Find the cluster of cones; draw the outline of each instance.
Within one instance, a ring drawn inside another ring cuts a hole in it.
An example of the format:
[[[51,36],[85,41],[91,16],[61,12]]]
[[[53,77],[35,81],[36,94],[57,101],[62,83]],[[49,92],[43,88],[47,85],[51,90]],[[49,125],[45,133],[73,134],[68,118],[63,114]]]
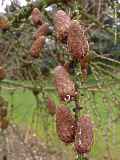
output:
[[[48,99],[48,110],[51,115],[55,115],[56,117],[56,130],[59,137],[61,141],[65,143],[65,144],[69,144],[74,143],[75,149],[77,152],[77,153],[82,155],[86,153],[90,152],[93,142],[93,125],[89,116],[86,115],[82,116],[76,121],[73,114],[72,113],[69,108],[64,105],[63,104],[57,107],[50,97]]]
[[[74,143],[75,149],[78,153],[82,155],[82,154],[90,152],[93,142],[93,125],[89,116],[86,115],[82,116],[76,120],[74,114],[72,114],[71,110],[63,104],[56,107],[56,105],[53,100],[49,96],[48,98],[48,106],[47,104],[48,111],[51,115],[55,115],[56,119],[56,130],[59,137],[61,141],[62,141],[66,144]],[[71,20],[71,19],[63,10],[59,10],[54,14],[53,19],[54,27],[57,39],[64,44],[68,44],[67,45],[68,50],[71,54],[72,59],[80,62],[81,66],[81,70],[85,79],[87,77],[87,73],[89,60],[89,46],[87,38],[83,26],[79,24],[79,22],[75,20]],[[75,98],[78,94],[76,90],[75,84],[71,78],[70,76],[71,76],[67,69],[65,64],[63,65],[58,65],[54,70],[54,83],[61,101],[65,101],[69,102],[71,101],[75,101]],[[39,35],[43,35],[43,33],[40,29],[38,29],[38,30],[35,37],[39,37]],[[37,26],[37,24],[34,20],[35,16],[34,13],[33,15],[35,8],[32,13],[33,21]],[[48,32],[44,32],[45,36],[46,34]],[[42,24],[42,20],[41,19],[41,23],[40,26]],[[39,16],[39,20],[40,18],[42,16]],[[41,14],[40,11],[39,14]]]
[[[60,105],[58,108],[51,99],[52,98],[48,98],[48,109],[49,111],[53,116],[55,113],[56,117],[56,129],[59,137],[65,144],[74,143],[75,147],[75,150],[80,154],[88,153],[90,150],[93,143],[93,125],[89,117],[88,116],[84,116],[80,117],[76,122],[76,120],[74,116],[69,109],[63,105]],[[81,66],[81,70],[83,74],[83,77],[86,78],[87,77],[87,73],[89,60],[89,46],[87,38],[84,30],[82,25],[80,25],[78,21],[74,20],[70,20],[72,19],[62,10],[58,10],[54,15],[53,17],[53,21],[56,35],[57,39],[63,43],[67,44],[68,51],[70,52],[72,59],[74,59],[80,62]],[[74,99],[77,94],[74,82],[71,80],[70,75],[64,66],[60,65],[59,65],[55,68],[54,73],[54,80],[56,88],[61,99],[61,101],[69,101],[74,100]],[[31,15],[32,15],[32,19],[33,23],[37,29],[37,30],[34,36],[34,40],[30,51],[32,56],[32,57],[37,58],[39,57],[41,52],[44,47],[46,37],[49,30],[49,26],[48,24],[44,22],[43,17],[41,13],[38,8],[34,8]],[[6,120],[6,124],[8,124],[8,122],[6,118],[7,114],[7,112],[3,112],[3,110],[5,111],[3,106],[0,106],[0,128],[4,129],[8,125],[3,125]],[[4,79],[5,75],[4,71],[2,67],[0,67],[0,80]]]
[[[8,111],[7,113],[8,110],[7,109],[7,104],[3,97],[0,97],[0,129],[4,130],[5,129],[8,127],[9,122],[7,118]]]
[[[32,57],[37,58],[39,57],[41,52],[44,47],[45,41],[45,36],[46,36],[48,32],[49,26],[48,24],[44,22],[43,17],[43,16],[39,10],[38,8],[34,8],[31,15],[32,15],[32,21],[35,26],[37,29],[37,30],[34,36],[34,39],[31,49],[30,53],[31,52]]]
[[[79,61],[81,65],[81,70],[83,74],[84,79],[86,79],[87,75],[88,66],[89,60],[89,46],[86,34],[85,33],[84,27],[82,25],[81,26],[77,20],[71,20],[71,18],[62,10],[58,10],[54,16],[54,24],[57,37],[62,42],[67,44],[68,51],[70,52],[73,59]]]
[[[79,22],[75,20],[71,20],[71,19],[63,10],[59,10],[54,13],[53,18],[54,27],[57,39],[63,43],[67,43],[67,46],[68,50],[71,54],[72,59],[80,62],[81,66],[81,70],[83,74],[84,79],[88,78],[87,77],[87,73],[89,61],[89,46],[87,38],[83,26],[79,24]],[[55,71],[55,84],[58,91],[58,93],[61,98],[61,100],[69,100],[67,101],[73,100],[77,93],[75,89],[75,86],[73,82],[70,78],[68,71],[65,66],[66,66],[65,63],[62,67],[62,65],[57,66],[54,71]],[[34,36],[35,39],[32,45],[31,50],[31,55],[36,58],[39,57],[41,52],[44,47],[45,41],[45,39],[49,30],[49,26],[48,24],[44,22],[42,13],[40,12],[38,8],[34,8],[31,15],[32,15],[32,19],[33,23],[37,29],[37,31]]]
[[[56,34],[56,38],[64,44],[64,43],[68,45],[67,46],[68,52],[70,52],[72,59],[77,61],[80,62],[81,66],[81,70],[83,75],[84,80],[85,79],[87,78],[87,74],[89,61],[89,46],[87,38],[86,33],[83,26],[79,24],[80,23],[76,20],[72,20],[67,14],[67,13],[62,10],[58,10],[53,14],[53,18],[54,30]],[[32,19],[33,23],[37,29],[37,31],[34,36],[35,39],[31,48],[31,55],[36,58],[39,57],[41,52],[44,47],[45,41],[45,35],[46,37],[49,30],[49,26],[48,23],[45,23],[42,15],[38,8],[34,8],[31,15],[32,15]]]
[[[66,144],[74,143],[75,149],[78,153],[82,155],[82,154],[87,153],[91,150],[91,147],[93,143],[93,125],[89,116],[81,116],[77,121],[72,113],[69,108],[68,108],[64,105],[63,104],[57,107],[56,106],[52,99],[49,96],[48,101],[48,110],[51,115],[55,115],[56,117],[56,129],[59,137],[61,141],[62,141]],[[70,75],[64,67],[60,65],[56,67],[54,71],[54,80],[57,91],[62,102],[66,101],[69,102],[76,99],[74,99],[77,94],[74,82],[71,80]]]
[[[61,141],[62,141],[66,144],[74,143],[75,149],[78,153],[78,154],[82,154],[87,153],[91,150],[91,147],[93,143],[93,125],[89,116],[82,116],[77,120],[76,121],[75,117],[70,110],[70,109],[63,105],[61,105],[57,107],[55,107],[55,105],[49,97],[48,104],[48,110],[56,115],[56,127],[57,133]],[[53,20],[57,39],[63,43],[67,43],[68,50],[71,54],[72,58],[79,61],[81,65],[81,69],[84,77],[86,78],[87,74],[89,48],[89,46],[85,32],[83,28],[79,23],[78,21],[72,20],[71,19],[64,11],[60,10],[59,9],[54,16]],[[74,100],[75,96],[77,96],[77,92],[74,83],[70,77],[70,75],[65,67],[66,66],[58,65],[54,70],[54,82],[59,95],[61,101],[66,101],[70,102],[70,101]]]

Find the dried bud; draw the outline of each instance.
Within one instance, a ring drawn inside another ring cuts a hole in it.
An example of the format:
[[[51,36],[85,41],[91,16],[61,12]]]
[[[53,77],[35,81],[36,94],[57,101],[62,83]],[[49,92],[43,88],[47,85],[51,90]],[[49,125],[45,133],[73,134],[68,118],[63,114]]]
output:
[[[39,27],[37,31],[34,36],[35,39],[37,39],[41,36],[46,36],[48,32],[49,28],[49,25],[46,23],[45,23],[40,26]]]
[[[0,29],[5,30],[7,30],[8,29],[10,25],[8,20],[7,17],[3,16],[0,16]]]
[[[32,15],[32,20],[35,26],[37,27],[42,24],[43,24],[43,20],[42,15],[38,8],[34,8],[31,15]]]
[[[4,68],[0,66],[0,80],[3,80],[6,76],[6,74]]]
[[[3,130],[8,128],[9,123],[8,119],[4,118],[2,119],[0,119],[0,128]]]
[[[0,107],[0,117],[6,117],[7,115],[7,109],[4,105],[3,107]]]
[[[45,37],[44,36],[40,36],[39,38],[34,41],[32,45],[31,52],[32,57],[37,58],[39,57],[39,53],[42,49],[44,47],[45,41]]]
[[[80,61],[81,65],[81,69],[83,76],[83,80],[86,80],[87,78],[88,72],[88,68],[90,61],[90,55],[89,54],[87,55],[81,60]]]
[[[49,96],[48,98],[47,106],[48,108],[48,112],[52,115],[54,115],[56,112],[56,105],[55,104]]]
[[[69,16],[63,11],[62,10],[58,10],[56,14],[54,16],[54,23],[55,29],[57,36],[58,39],[64,42],[65,41],[66,41],[68,35],[68,31],[70,24],[71,20]]]
[[[58,135],[61,140],[62,141],[67,144],[67,143],[71,143],[74,142],[75,134],[75,130],[76,126],[75,124],[75,120],[72,114],[69,109],[63,106],[61,106],[57,108],[56,111],[56,128]]]
[[[78,120],[77,125],[77,126],[75,138],[75,147],[76,151],[80,154],[88,153],[91,149],[91,147],[93,143],[93,125],[89,117],[87,116],[83,116]]]
[[[73,57],[74,58],[79,60],[80,61],[88,54],[89,50],[89,46],[88,41],[86,37],[85,32],[83,28],[79,23],[79,22],[74,20],[73,22],[72,20],[70,27],[69,26],[68,42],[68,46],[69,50],[71,53]]]
[[[55,84],[58,91],[58,93],[61,98],[61,100],[68,101],[72,100],[75,96],[76,94],[75,86],[73,81],[70,79],[70,75],[69,74],[64,67],[59,65],[59,66],[56,67],[54,71],[55,80]]]

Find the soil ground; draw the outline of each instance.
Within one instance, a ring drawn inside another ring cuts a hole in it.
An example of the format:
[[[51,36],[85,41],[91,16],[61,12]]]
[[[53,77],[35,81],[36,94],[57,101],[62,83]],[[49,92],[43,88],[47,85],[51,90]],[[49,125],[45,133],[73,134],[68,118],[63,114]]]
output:
[[[31,132],[31,133],[18,128],[14,125],[12,125],[7,128],[9,129],[0,132],[0,160],[63,160],[62,154],[55,151],[53,151],[51,152],[44,143],[39,140],[35,134]]]

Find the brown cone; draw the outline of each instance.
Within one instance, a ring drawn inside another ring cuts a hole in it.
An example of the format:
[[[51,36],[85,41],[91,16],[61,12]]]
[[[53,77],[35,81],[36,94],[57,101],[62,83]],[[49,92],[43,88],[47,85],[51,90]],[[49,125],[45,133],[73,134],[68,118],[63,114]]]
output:
[[[6,74],[4,68],[0,66],[0,80],[3,80],[6,76]]]
[[[49,25],[46,23],[45,23],[40,26],[39,27],[36,33],[35,32],[34,38],[37,39],[41,36],[46,36],[48,32],[49,27],[48,29]]]
[[[69,50],[71,53],[73,58],[78,59],[80,61],[82,59],[88,54],[89,50],[89,46],[88,41],[85,34],[83,27],[80,25],[78,21],[74,20],[73,22],[72,20],[70,27],[69,26],[68,42],[68,46]]]
[[[70,27],[69,26],[68,42],[68,48],[72,55],[72,57],[80,61],[81,65],[82,75],[83,73],[83,79],[85,80],[87,78],[88,64],[87,58],[89,54],[89,46],[87,38],[85,34],[85,32],[83,28],[79,23],[79,22],[74,20],[73,22],[72,20]]]
[[[55,104],[49,96],[48,98],[47,106],[48,108],[48,112],[52,115],[54,115],[56,112],[56,105]]]
[[[10,24],[7,18],[8,17],[2,16],[0,16],[0,29],[5,30],[7,30],[10,26]]]
[[[66,41],[68,35],[68,31],[70,24],[71,20],[69,16],[62,10],[58,10],[56,14],[54,16],[54,23],[55,29],[57,36],[58,39],[64,42],[65,41]]]
[[[69,109],[63,106],[61,106],[57,108],[56,111],[56,129],[59,137],[61,141],[62,141],[67,144],[70,143],[74,142],[75,132],[75,120]]]
[[[75,138],[75,147],[76,151],[80,154],[82,154],[90,152],[92,144],[93,144],[93,124],[91,122],[90,118],[87,116],[83,116],[78,120],[77,125],[77,126]]]
[[[44,47],[45,41],[45,37],[43,36],[41,36],[33,42],[31,49],[31,53],[32,57],[37,58],[39,57],[39,54],[43,47]]]
[[[76,94],[75,86],[73,81],[70,79],[70,75],[69,74],[64,67],[59,65],[59,66],[56,67],[54,71],[55,86],[56,86],[58,93],[61,98],[62,99],[60,100],[67,101],[73,100]]]
[[[42,15],[38,8],[34,8],[31,14],[32,15],[32,19],[33,23],[36,27],[39,27],[39,25],[43,24],[43,20]]]

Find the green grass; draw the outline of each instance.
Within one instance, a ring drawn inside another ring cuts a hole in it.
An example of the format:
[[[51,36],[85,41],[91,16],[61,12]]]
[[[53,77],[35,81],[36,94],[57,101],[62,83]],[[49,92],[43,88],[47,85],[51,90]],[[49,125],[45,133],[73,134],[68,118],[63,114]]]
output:
[[[105,132],[105,131],[108,127],[108,129],[106,132],[108,135],[108,140],[110,148],[110,153],[113,159],[114,160],[119,160],[120,144],[120,128],[119,121],[115,123],[111,124],[110,121],[117,116],[117,115],[120,111],[120,103],[116,102],[119,101],[120,91],[118,86],[112,86],[112,88],[107,88],[105,92],[96,92],[95,95],[89,91],[83,90],[80,91],[84,94],[80,96],[80,101],[83,108],[81,115],[85,114],[89,114],[94,122],[95,127],[94,132],[95,132],[95,136],[94,145],[90,154],[93,159],[98,160],[102,160],[104,156],[107,156],[106,144],[105,140],[106,136],[104,136]],[[1,93],[5,98],[5,99],[9,101],[9,109],[12,103],[13,107],[12,118],[17,124],[24,125],[31,125],[35,130],[41,139],[47,142],[48,141],[50,145],[52,145],[52,149],[58,150],[65,151],[65,155],[69,160],[73,160],[74,154],[74,150],[72,145],[68,146],[65,146],[58,138],[55,129],[55,123],[54,118],[50,116],[47,112],[46,107],[43,103],[41,100],[41,102],[38,109],[36,113],[39,116],[37,116],[35,125],[32,125],[32,117],[34,111],[36,107],[36,103],[35,98],[32,93],[31,91],[21,89],[17,89],[14,93],[15,94],[11,94],[10,91],[6,90],[2,90]],[[53,98],[57,105],[60,103],[56,92],[50,91],[49,90],[49,95]],[[75,104],[71,103],[66,105],[69,107],[73,109],[74,105]],[[115,97],[117,97],[117,100],[114,100]],[[10,115],[11,117],[11,111],[10,113],[9,117]],[[103,99],[104,97],[104,101],[103,103]],[[101,125],[98,127],[96,126]]]

